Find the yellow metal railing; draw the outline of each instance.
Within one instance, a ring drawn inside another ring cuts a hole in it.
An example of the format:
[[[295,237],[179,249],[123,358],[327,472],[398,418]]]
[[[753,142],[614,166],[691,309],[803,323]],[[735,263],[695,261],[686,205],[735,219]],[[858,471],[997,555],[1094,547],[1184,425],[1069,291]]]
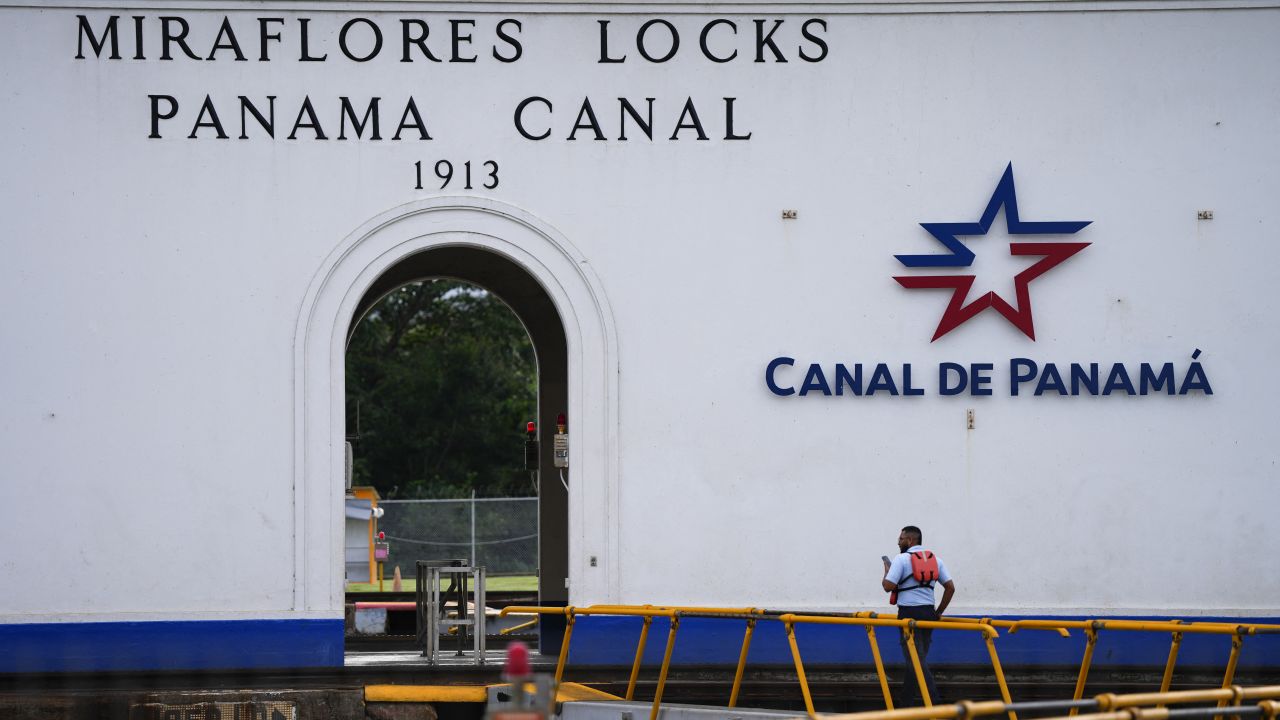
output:
[[[830,624],[863,626],[867,628],[871,642],[875,644],[874,627],[898,627],[905,636],[905,642],[924,705],[928,708],[932,703],[924,678],[922,665],[914,641],[914,634],[917,629],[940,630],[963,630],[980,632],[987,646],[1002,698],[1007,702],[1011,702],[1006,680],[993,641],[999,635],[993,626],[981,623],[967,624],[860,616],[853,617],[800,615],[787,613],[776,617],[784,623],[808,713],[812,718],[815,713],[794,633],[794,624]],[[877,672],[887,707],[893,709],[883,662],[877,661]],[[1009,720],[1017,720],[1012,713]]]
[[[1089,714],[1075,716],[1080,720],[1169,720],[1176,717],[1253,716],[1274,720],[1280,712],[1280,685],[1247,688],[1236,686],[1218,689],[1126,694],[1101,694],[1090,700],[1044,701],[1013,703],[994,701],[965,701],[955,704],[897,710],[876,711],[822,716],[823,720],[965,720],[1020,711],[1035,711],[1041,714],[1066,711],[1091,710]],[[1164,706],[1194,703],[1217,703],[1216,707],[1172,711]],[[1072,715],[1061,715],[1049,720],[1064,720]],[[1257,701],[1252,707],[1243,704]]]
[[[670,625],[649,720],[656,720],[667,679],[676,638],[682,618],[713,618],[746,621],[746,629],[730,698],[730,707],[736,707],[752,635],[758,621],[774,621],[783,623],[807,711],[810,717],[817,717],[805,672],[801,654],[795,635],[795,626],[805,624],[862,626],[866,628],[875,660],[878,677],[887,708],[893,707],[886,674],[875,636],[875,627],[896,627],[905,635],[914,673],[920,686],[922,698],[927,707],[932,702],[924,681],[922,664],[915,648],[914,633],[917,629],[978,632],[982,634],[988,649],[1002,697],[1007,703],[1012,701],[993,641],[999,634],[991,625],[980,623],[956,623],[875,617],[870,613],[812,615],[792,613],[777,613],[751,608],[705,608],[609,605],[611,606],[567,607],[512,606],[502,610],[500,614],[559,614],[565,616],[565,630],[555,673],[555,683],[562,682],[576,616],[630,616],[642,618],[642,627],[635,654],[625,699],[633,699],[650,627],[655,616],[668,618]],[[1011,712],[1009,720],[1017,720]]]
[[[508,635],[531,627],[537,624],[538,620],[537,618],[526,622],[520,623],[511,627],[506,628],[499,631],[499,635]]]
[[[995,620],[988,618],[946,618],[944,622],[979,623],[1005,628],[1011,633],[1024,629],[1053,630],[1068,638],[1070,629],[1079,629],[1085,633],[1086,644],[1072,700],[1080,700],[1083,696],[1099,632],[1103,630],[1138,632],[1169,632],[1173,638],[1166,662],[1159,692],[1163,693],[1169,691],[1178,654],[1185,633],[1231,635],[1231,649],[1221,688],[1228,688],[1232,686],[1245,636],[1280,633],[1280,625],[1236,624],[1217,622],[1186,622],[1179,620],[1157,621],[1112,620],[1082,620],[1078,621],[1026,619],[1020,620]]]
[[[633,605],[595,605],[587,607],[556,607],[514,606],[503,609],[500,614],[536,615],[553,614],[565,616],[565,630],[555,672],[555,682],[562,682],[576,616],[628,616],[641,618],[643,622],[624,699],[633,700],[653,618],[668,618],[670,625],[650,715],[651,720],[657,718],[670,667],[674,645],[682,618],[714,618],[745,621],[746,625],[728,707],[737,707],[748,653],[757,624],[762,621],[782,622],[809,717],[817,717],[794,627],[805,624],[861,626],[865,627],[887,712],[905,713],[892,716],[898,720],[964,717],[956,708],[985,708],[981,714],[1008,714],[1010,720],[1015,720],[1018,706],[1012,700],[994,641],[1000,627],[1012,634],[1022,630],[1047,630],[1070,638],[1070,630],[1080,630],[1085,633],[1086,645],[1078,676],[1068,716],[1075,716],[1081,708],[1110,708],[1099,699],[1111,697],[1170,697],[1162,702],[1193,702],[1190,695],[1168,692],[1183,634],[1231,635],[1231,650],[1221,689],[1212,691],[1221,708],[1234,699],[1232,684],[1245,636],[1280,632],[1280,625],[1238,624],[1209,622],[1109,620],[1046,620],[1036,619],[1002,620],[990,618],[947,617],[935,622],[882,617],[874,612],[834,613],[795,613],[747,607],[708,607]],[[935,715],[913,638],[916,629],[973,631],[981,633],[988,651],[1002,700],[940,707]],[[1082,700],[1099,632],[1103,630],[1139,632],[1170,632],[1173,638],[1158,694],[1134,696],[1101,696],[1095,701]],[[920,687],[924,707],[895,712],[875,629],[879,627],[895,627],[904,634],[912,671]],[[1168,720],[1157,715],[1163,704],[1159,704],[1139,720]],[[1119,718],[1089,716],[1087,720],[1126,720]]]

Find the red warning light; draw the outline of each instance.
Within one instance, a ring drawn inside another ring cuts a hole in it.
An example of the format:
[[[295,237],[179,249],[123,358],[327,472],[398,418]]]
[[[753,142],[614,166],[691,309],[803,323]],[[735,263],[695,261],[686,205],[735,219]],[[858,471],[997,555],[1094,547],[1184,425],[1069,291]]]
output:
[[[503,675],[509,680],[527,678],[531,673],[531,667],[528,646],[521,642],[512,642],[508,649]]]
[[[564,413],[560,413],[557,417],[556,424],[562,426],[567,425],[566,420],[566,416]]]
[[[385,532],[383,531],[379,531],[378,534],[378,540],[385,540]]]
[[[536,424],[532,421],[528,421],[526,431],[531,434],[536,432]]]

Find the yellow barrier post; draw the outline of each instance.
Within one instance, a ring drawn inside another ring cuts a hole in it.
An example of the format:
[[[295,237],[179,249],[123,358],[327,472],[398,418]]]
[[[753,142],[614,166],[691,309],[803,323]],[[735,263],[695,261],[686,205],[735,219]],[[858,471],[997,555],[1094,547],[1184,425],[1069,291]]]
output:
[[[1012,700],[994,643],[994,637],[984,633],[984,640],[990,656],[1003,701],[1007,704],[1012,704]],[[1009,720],[1017,720],[1017,714],[1011,711],[1008,714]]]
[[[728,707],[736,707],[746,663],[749,649],[757,620],[753,618],[748,619],[740,654],[740,657],[736,671]]]
[[[644,652],[647,642],[647,637],[653,620],[652,616],[645,616],[643,619],[643,624],[629,681],[625,697],[626,700],[633,700],[639,672]]]
[[[886,710],[890,711],[894,710],[891,694],[886,673],[881,655],[879,651],[877,639],[875,630],[875,626],[867,625],[866,629],[880,685],[885,702]]]
[[[575,621],[574,607],[566,607],[565,614],[566,626],[562,641],[562,645],[559,656],[555,676],[555,683],[557,687],[561,683],[569,652],[570,642]]]
[[[1183,633],[1179,632],[1173,632],[1171,645],[1159,692],[1164,693],[1169,691],[1178,654],[1183,637]],[[1156,707],[1163,707],[1162,703]]]
[[[914,641],[914,631],[916,624],[916,620],[911,620],[901,629],[905,637],[905,642],[911,659],[924,707],[932,707],[932,700],[926,684],[917,650]]]
[[[1243,635],[1239,630],[1232,638],[1232,648],[1224,678],[1222,688],[1226,689],[1231,687],[1237,667],[1240,653],[1242,648],[1243,640]],[[1217,705],[1224,708],[1229,700],[1223,699]]]
[[[812,698],[805,674],[794,630],[794,624],[789,620],[784,620],[784,627],[789,643],[806,707],[807,714],[811,718],[816,718],[816,713]]]
[[[1086,637],[1086,647],[1072,700],[1080,700],[1083,695],[1097,639],[1097,628],[1091,624],[1084,629]],[[1078,715],[1078,709],[1074,708],[1069,713],[1069,717]]]
[[[666,647],[650,716],[650,720],[657,720],[658,714],[665,685],[667,679],[670,662],[680,619],[678,614],[671,614],[670,619],[670,628]]]

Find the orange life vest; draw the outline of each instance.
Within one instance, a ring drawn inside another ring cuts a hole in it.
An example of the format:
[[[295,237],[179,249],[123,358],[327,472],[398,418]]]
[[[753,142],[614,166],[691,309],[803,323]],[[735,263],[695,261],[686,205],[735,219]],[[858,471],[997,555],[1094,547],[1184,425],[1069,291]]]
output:
[[[938,578],[938,563],[934,554],[927,550],[910,552],[911,567],[912,571],[911,576],[917,583],[909,587],[901,587],[891,592],[889,601],[891,605],[896,605],[899,590],[908,590],[920,587],[932,588],[934,583]]]

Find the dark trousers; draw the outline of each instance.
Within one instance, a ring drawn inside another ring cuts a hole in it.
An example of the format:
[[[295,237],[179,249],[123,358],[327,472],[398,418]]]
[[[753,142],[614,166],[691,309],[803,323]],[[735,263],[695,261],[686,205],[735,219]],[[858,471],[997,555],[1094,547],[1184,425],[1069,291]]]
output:
[[[899,705],[904,706],[923,704],[904,632],[900,631],[899,640],[905,663],[904,676],[899,697]],[[932,630],[917,628],[914,631],[914,643],[931,702],[937,704],[939,700],[937,690],[926,660],[931,641]],[[898,607],[898,619],[931,620],[937,620],[936,609],[930,605]]]

